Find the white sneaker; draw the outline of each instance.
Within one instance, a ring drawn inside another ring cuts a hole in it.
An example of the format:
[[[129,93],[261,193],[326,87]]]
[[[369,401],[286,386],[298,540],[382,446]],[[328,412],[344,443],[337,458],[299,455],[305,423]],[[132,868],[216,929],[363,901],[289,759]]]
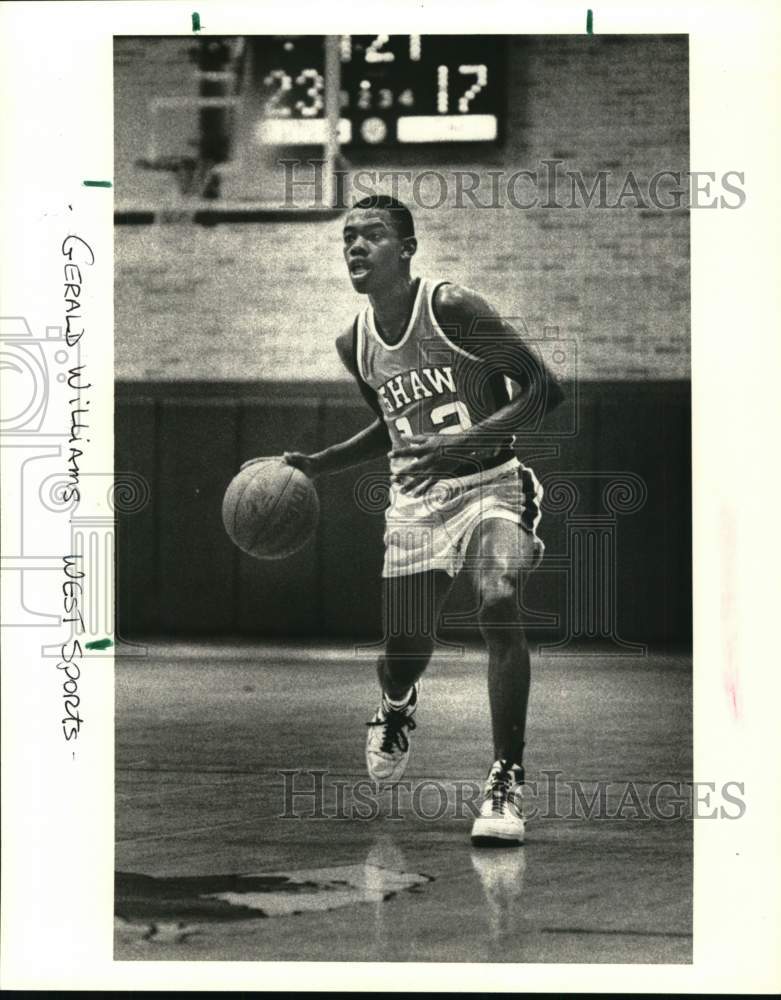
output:
[[[416,684],[406,705],[398,710],[389,705],[385,695],[372,721],[367,724],[366,760],[368,773],[371,779],[382,784],[393,784],[399,781],[404,774],[410,753],[409,733],[416,728],[413,716],[417,706],[419,685]]]
[[[487,779],[479,815],[474,821],[471,836],[472,843],[476,846],[509,846],[513,844],[519,845],[524,842],[525,828],[521,790],[524,780],[523,768],[518,765],[511,765],[506,759],[494,762]]]

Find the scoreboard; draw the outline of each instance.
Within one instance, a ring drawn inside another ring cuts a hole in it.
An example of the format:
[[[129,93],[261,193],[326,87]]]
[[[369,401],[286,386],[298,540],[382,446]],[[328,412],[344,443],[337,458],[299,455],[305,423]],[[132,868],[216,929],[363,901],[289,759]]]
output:
[[[379,35],[338,35],[339,99],[338,134],[340,145],[365,146],[462,142],[492,143],[500,140],[504,89],[504,38],[500,36]],[[251,39],[251,89],[260,109],[254,138],[262,145],[308,145],[323,142],[326,130],[326,61],[324,36],[257,36]]]

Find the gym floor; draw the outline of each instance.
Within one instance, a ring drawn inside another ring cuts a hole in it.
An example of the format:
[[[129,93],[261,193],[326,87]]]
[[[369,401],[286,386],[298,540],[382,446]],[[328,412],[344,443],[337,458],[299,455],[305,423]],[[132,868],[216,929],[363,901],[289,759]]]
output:
[[[470,843],[471,809],[492,759],[483,652],[475,648],[436,656],[424,677],[410,767],[398,792],[373,793],[364,770],[365,725],[378,701],[372,653],[345,646],[233,645],[214,643],[149,646],[145,655],[116,658],[116,960],[245,960],[645,963],[688,963],[692,957],[692,825],[686,814],[672,819],[675,790],[691,781],[691,658],[683,654],[650,654],[644,658],[534,655],[526,764],[531,819],[522,848],[474,849]]]

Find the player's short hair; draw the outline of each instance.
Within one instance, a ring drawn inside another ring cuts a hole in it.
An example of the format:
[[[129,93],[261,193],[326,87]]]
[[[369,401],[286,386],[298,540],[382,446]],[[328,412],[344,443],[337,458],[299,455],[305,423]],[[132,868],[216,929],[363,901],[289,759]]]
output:
[[[415,233],[413,217],[408,207],[392,196],[380,194],[366,196],[352,205],[352,209],[382,209],[388,212],[395,229],[400,239],[414,237]]]

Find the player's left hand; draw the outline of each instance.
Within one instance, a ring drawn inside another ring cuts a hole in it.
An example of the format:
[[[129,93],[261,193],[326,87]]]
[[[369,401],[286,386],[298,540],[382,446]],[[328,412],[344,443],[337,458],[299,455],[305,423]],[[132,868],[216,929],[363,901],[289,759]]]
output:
[[[442,457],[445,453],[445,441],[442,435],[412,435],[404,438],[404,442],[389,453],[393,481],[399,484],[401,492],[413,496],[423,495],[443,474]]]

